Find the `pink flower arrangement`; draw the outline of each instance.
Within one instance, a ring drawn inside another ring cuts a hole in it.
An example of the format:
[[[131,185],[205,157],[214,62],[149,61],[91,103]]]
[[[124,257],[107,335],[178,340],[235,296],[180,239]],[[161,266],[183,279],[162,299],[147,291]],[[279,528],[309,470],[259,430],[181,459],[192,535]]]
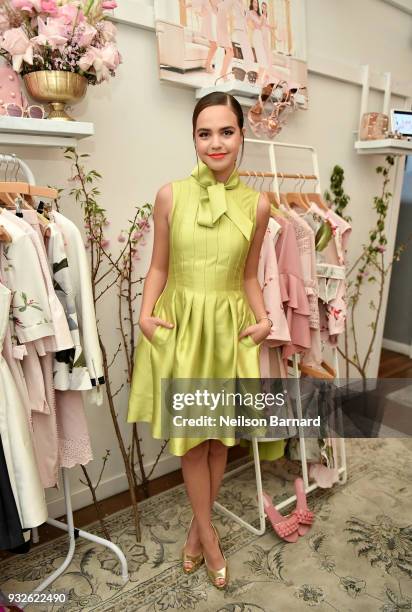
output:
[[[15,70],[23,75],[34,71],[45,70],[60,70],[78,73],[86,77],[90,84],[95,84],[107,80],[113,75],[121,62],[121,57],[116,45],[116,27],[107,18],[109,12],[117,7],[115,0],[3,0],[0,4],[0,53]]]

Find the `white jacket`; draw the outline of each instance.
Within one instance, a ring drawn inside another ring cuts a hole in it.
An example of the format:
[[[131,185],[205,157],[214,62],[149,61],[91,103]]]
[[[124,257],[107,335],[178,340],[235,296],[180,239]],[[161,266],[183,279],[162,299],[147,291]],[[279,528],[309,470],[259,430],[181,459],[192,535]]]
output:
[[[52,214],[55,222],[61,230],[64,236],[69,270],[71,276],[83,350],[93,389],[91,393],[91,400],[100,406],[103,400],[101,385],[105,383],[104,376],[101,351],[98,338],[89,264],[82,236],[76,225],[59,212],[55,211]]]

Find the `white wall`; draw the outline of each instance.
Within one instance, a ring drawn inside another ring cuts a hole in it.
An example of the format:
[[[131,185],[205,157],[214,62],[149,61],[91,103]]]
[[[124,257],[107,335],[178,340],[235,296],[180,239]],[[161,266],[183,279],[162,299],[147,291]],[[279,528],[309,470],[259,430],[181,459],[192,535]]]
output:
[[[75,116],[95,123],[96,136],[80,144],[80,151],[92,153],[91,166],[103,174],[101,204],[106,208],[112,221],[110,229],[116,250],[115,238],[132,214],[134,205],[153,201],[158,188],[167,181],[187,176],[195,163],[191,134],[191,116],[194,104],[194,92],[169,85],[158,81],[155,36],[153,32],[120,24],[118,42],[125,60],[112,84],[89,89],[86,100],[75,109]],[[280,136],[280,140],[313,144],[318,148],[322,186],[327,188],[331,169],[336,163],[344,167],[346,176],[345,188],[352,198],[349,213],[354,221],[350,258],[356,257],[370,227],[373,196],[378,193],[380,182],[373,170],[382,160],[374,156],[358,157],[353,148],[354,137],[353,132],[357,127],[361,91],[358,86],[317,75],[309,74],[310,110],[297,114]],[[398,79],[410,80],[411,49],[409,16],[380,0],[309,0],[307,4],[308,56],[334,59],[357,66],[368,62],[376,72],[393,71]],[[100,498],[128,488],[107,407],[88,407],[87,411],[96,461],[88,467],[93,479],[98,475],[105,450],[111,448],[111,456],[100,490]],[[23,147],[15,151],[30,163],[39,182],[65,186],[71,169],[61,153],[54,150],[37,150]],[[90,503],[90,496],[78,479],[82,472],[77,468],[71,471],[75,508]],[[113,327],[112,302],[107,299],[99,315],[112,345],[116,345],[117,335]],[[154,458],[159,444],[151,440],[145,425],[139,429],[144,435],[145,462],[149,465]],[[172,457],[164,460],[156,471],[155,476],[178,467],[178,460]],[[49,491],[51,513],[62,511],[60,492]],[[124,423],[128,396],[126,390],[118,399],[119,422]],[[75,203],[65,199],[64,212],[76,221],[81,221]],[[381,97],[376,91],[371,97],[370,110],[380,109]],[[145,271],[152,247],[148,243],[141,271]],[[253,164],[253,150],[245,157],[245,167]],[[124,375],[119,366],[113,377],[119,381]],[[369,321],[369,313],[366,307],[362,319],[363,325]],[[130,439],[130,428],[123,423],[123,430]],[[299,163],[299,170],[304,170],[301,159],[287,161]],[[401,100],[394,99],[392,104],[400,104]]]

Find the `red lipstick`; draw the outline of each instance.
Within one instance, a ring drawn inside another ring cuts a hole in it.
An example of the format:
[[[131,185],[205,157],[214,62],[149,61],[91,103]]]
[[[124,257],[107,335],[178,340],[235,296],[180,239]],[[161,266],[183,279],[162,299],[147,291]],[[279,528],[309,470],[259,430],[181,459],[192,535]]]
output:
[[[217,153],[215,154],[209,154],[209,158],[210,157],[213,159],[222,159],[224,158],[226,154],[224,153]]]

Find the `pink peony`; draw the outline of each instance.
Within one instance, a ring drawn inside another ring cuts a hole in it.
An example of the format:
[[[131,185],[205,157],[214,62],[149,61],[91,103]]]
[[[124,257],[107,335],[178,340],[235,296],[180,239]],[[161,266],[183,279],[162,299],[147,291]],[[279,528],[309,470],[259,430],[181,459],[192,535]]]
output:
[[[61,19],[48,17],[46,23],[38,16],[38,29],[39,35],[30,40],[37,45],[44,46],[47,44],[53,49],[57,49],[66,45],[68,41],[68,35],[66,27],[64,23]]]
[[[114,1],[116,0],[104,0],[101,5],[103,10],[111,10],[117,8],[118,4]]]
[[[104,63],[106,67],[112,70],[116,69],[120,63],[120,54],[117,48],[113,43],[110,43],[101,49],[101,56]]]
[[[94,47],[90,47],[84,55],[80,58],[79,63],[80,70],[87,71],[92,68],[94,69],[98,82],[108,79],[110,75],[109,71],[104,62],[102,56],[102,49],[98,49]]]
[[[33,45],[21,28],[14,28],[4,32],[1,44],[2,48],[6,50],[12,56],[13,68],[16,72],[20,72],[23,61],[33,65]]]
[[[65,24],[73,27],[77,24],[82,23],[85,19],[83,12],[79,8],[79,7],[74,4],[67,4],[59,7],[58,16],[63,20]]]
[[[87,23],[83,23],[78,29],[77,41],[80,47],[89,47],[91,44],[97,33],[97,31],[94,27]]]
[[[102,26],[101,33],[103,38],[105,42],[114,42],[116,38],[117,30],[116,26],[111,22],[106,20],[104,20]]]

